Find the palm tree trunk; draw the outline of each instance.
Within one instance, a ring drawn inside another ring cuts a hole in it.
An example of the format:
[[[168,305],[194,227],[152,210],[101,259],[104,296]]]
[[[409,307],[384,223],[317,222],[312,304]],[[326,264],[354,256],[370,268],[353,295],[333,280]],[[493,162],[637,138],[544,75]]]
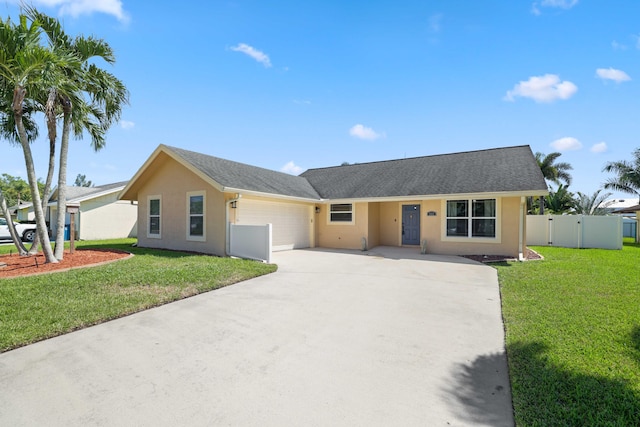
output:
[[[45,108],[45,113],[48,131],[49,143],[50,145],[48,171],[47,176],[42,197],[42,208],[46,211],[51,190],[51,186],[53,179],[55,167],[55,143],[57,136],[57,122],[55,114],[55,104],[57,97],[57,91],[51,88]],[[29,250],[29,254],[33,254],[37,252],[40,241],[37,233],[33,243]]]
[[[14,226],[13,221],[9,212],[6,201],[1,191],[0,192],[0,210],[7,221],[7,225],[13,242],[17,249],[20,256],[27,255],[27,251],[25,247],[17,233]]]
[[[52,184],[55,167],[55,148],[56,130],[55,115],[53,118],[53,132],[52,134],[51,119],[47,116],[47,122],[49,130],[50,149],[48,171],[46,180],[42,197],[42,206],[44,211],[46,211],[47,206],[51,190],[51,184]],[[29,256],[37,253],[40,242],[38,234],[36,232],[35,238],[28,252]]]
[[[38,187],[32,155],[27,135],[22,119],[22,103],[26,94],[26,89],[18,87],[14,91],[13,104],[16,126],[23,151],[28,180],[30,186],[36,222],[37,230],[41,243],[46,263],[58,263],[52,251],[42,207],[42,203]]]
[[[55,243],[55,258],[62,261],[64,254],[64,230],[66,215],[66,185],[67,163],[69,139],[71,116],[71,102],[67,99],[63,99],[63,106],[64,114],[63,123],[63,127],[60,150],[60,160],[58,176],[57,203],[57,222],[56,229],[57,231]]]

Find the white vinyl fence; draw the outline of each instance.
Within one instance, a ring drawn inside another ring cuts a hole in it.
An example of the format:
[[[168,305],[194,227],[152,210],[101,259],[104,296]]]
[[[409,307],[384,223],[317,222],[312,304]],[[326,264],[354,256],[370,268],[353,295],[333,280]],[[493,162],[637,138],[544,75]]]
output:
[[[636,237],[637,227],[637,223],[635,219],[623,217],[623,237],[631,237],[635,239]]]
[[[527,215],[527,224],[526,239],[528,245],[549,246],[557,246],[573,248],[589,248],[622,249],[623,228],[621,216],[556,215]]]
[[[260,225],[242,225],[230,224],[229,236],[230,240],[230,256],[264,261],[270,264],[272,249],[272,224]]]

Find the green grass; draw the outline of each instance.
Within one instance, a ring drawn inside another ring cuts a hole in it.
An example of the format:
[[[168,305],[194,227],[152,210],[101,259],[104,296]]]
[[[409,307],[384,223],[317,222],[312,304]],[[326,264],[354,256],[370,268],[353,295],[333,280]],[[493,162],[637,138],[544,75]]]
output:
[[[640,425],[640,247],[626,239],[623,250],[572,249],[549,247],[534,248],[546,258],[541,261],[497,265],[501,289],[508,355],[516,422],[517,426],[617,426]]]
[[[139,311],[199,293],[211,290],[275,271],[278,267],[253,261],[223,258],[187,253],[130,247],[136,239],[109,241],[77,242],[77,248],[115,248],[135,253],[135,257],[103,266],[22,278],[0,279],[0,352]],[[0,253],[16,252],[14,246],[0,246]]]

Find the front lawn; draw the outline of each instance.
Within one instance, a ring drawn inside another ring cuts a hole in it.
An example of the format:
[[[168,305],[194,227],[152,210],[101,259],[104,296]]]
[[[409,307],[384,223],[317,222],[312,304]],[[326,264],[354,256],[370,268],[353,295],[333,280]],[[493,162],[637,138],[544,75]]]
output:
[[[570,249],[549,247],[535,247],[545,258],[543,261],[497,265],[501,289],[503,312],[516,422],[518,426],[617,426],[640,425],[640,247],[626,240],[623,250]]]
[[[0,352],[8,350],[43,339],[102,322],[196,294],[276,271],[276,266],[253,261],[223,258],[179,252],[138,248],[130,246],[136,239],[109,241],[77,242],[77,248],[113,248],[135,253],[135,257],[103,266],[22,278],[0,279]],[[7,245],[0,247],[0,253],[15,252],[15,247]]]

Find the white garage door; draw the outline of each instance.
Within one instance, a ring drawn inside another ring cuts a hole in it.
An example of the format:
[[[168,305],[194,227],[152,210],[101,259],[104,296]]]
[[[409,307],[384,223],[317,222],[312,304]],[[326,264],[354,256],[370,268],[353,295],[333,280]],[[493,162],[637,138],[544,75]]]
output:
[[[272,247],[273,251],[306,248],[311,247],[312,219],[312,206],[299,204],[246,199],[242,199],[237,203],[236,223],[247,225],[262,225],[272,223]]]

